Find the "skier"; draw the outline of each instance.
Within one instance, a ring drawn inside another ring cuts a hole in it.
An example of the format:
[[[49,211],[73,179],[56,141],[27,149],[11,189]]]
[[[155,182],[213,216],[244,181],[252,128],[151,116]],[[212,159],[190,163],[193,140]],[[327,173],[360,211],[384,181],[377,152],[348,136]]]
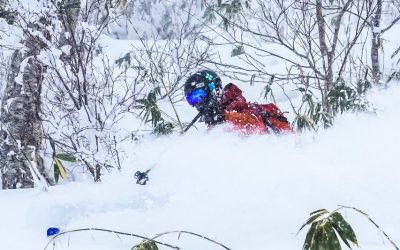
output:
[[[190,76],[187,80],[184,86],[184,91],[186,99],[189,104],[197,109],[199,113],[189,126],[184,130],[187,131],[200,116],[209,128],[218,124],[227,123],[231,124],[235,130],[239,130],[246,134],[263,133],[271,133],[293,132],[293,130],[286,118],[276,105],[272,103],[266,104],[260,104],[248,102],[243,96],[241,91],[235,84],[231,83],[222,88],[222,82],[220,78],[215,72],[208,70],[202,70]]]

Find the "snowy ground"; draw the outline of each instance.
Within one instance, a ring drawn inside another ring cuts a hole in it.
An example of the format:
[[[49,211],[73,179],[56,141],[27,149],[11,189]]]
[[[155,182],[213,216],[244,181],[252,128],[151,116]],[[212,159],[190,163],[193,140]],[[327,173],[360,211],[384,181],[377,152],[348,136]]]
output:
[[[244,137],[217,129],[206,133],[194,130],[183,136],[174,136],[148,139],[131,147],[130,160],[121,173],[105,176],[102,182],[97,184],[89,182],[71,183],[50,188],[49,193],[38,190],[12,190],[0,192],[0,235],[1,249],[31,250],[43,248],[49,239],[45,235],[47,227],[54,226],[67,230],[89,227],[97,227],[135,233],[150,237],[162,232],[174,230],[186,230],[199,233],[221,242],[233,249],[301,249],[305,236],[305,231],[296,236],[297,231],[311,211],[322,208],[330,210],[336,209],[338,204],[354,206],[368,213],[388,234],[400,246],[400,203],[396,197],[400,192],[399,180],[400,172],[398,160],[400,135],[398,127],[400,114],[400,86],[393,86],[385,90],[371,92],[371,98],[377,109],[377,115],[346,115],[338,119],[334,128],[320,132],[316,135],[309,134],[280,136],[262,136]],[[58,238],[54,249],[129,249],[140,241],[136,239],[97,232],[71,234]],[[344,213],[345,218],[353,225],[362,249],[393,249],[376,228],[362,216],[350,210]],[[183,235],[178,241],[176,237],[161,237],[161,241],[181,246],[185,249],[218,249],[215,245]],[[150,180],[147,186],[136,185],[132,176],[136,170],[145,170],[155,164],[155,168],[150,173]]]

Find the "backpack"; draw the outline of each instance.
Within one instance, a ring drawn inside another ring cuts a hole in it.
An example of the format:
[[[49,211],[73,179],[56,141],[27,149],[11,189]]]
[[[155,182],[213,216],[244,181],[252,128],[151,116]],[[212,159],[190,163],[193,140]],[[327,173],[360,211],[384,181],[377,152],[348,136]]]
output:
[[[275,104],[271,103],[267,104],[260,104],[248,102],[246,100],[243,96],[241,90],[234,84],[231,83],[226,85],[222,93],[221,106],[224,111],[224,121],[230,123],[235,130],[239,130],[246,134],[263,133],[283,133],[287,132],[292,133],[294,132],[287,119]]]

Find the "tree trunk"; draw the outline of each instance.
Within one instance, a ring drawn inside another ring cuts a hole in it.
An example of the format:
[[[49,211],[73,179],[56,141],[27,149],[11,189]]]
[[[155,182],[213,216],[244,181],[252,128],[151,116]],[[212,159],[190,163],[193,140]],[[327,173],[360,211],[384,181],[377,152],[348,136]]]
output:
[[[325,20],[323,13],[323,5],[322,0],[316,0],[316,14],[317,24],[319,39],[320,49],[323,66],[325,76],[324,83],[322,91],[322,111],[328,120],[323,122],[325,127],[329,126],[331,122],[329,117],[332,117],[331,110],[328,100],[328,94],[332,84],[333,80],[333,54],[328,49],[326,41]]]
[[[380,25],[382,12],[382,0],[377,0],[377,8],[375,14],[373,18],[372,37],[371,55],[371,59],[372,69],[373,80],[375,84],[379,84],[381,79],[380,63],[379,58],[380,37],[381,35]]]
[[[2,189],[30,188],[34,187],[35,181],[44,181],[42,176],[46,176],[42,158],[40,156],[39,151],[41,147],[43,136],[39,115],[40,105],[40,96],[43,73],[46,69],[41,62],[36,58],[43,48],[43,42],[39,39],[41,38],[28,34],[23,42],[25,46],[24,52],[17,50],[13,53],[10,72],[7,76],[7,83],[6,88],[2,102],[0,119],[2,123],[1,129],[0,148],[0,164],[2,175]],[[37,26],[30,24],[31,28]]]

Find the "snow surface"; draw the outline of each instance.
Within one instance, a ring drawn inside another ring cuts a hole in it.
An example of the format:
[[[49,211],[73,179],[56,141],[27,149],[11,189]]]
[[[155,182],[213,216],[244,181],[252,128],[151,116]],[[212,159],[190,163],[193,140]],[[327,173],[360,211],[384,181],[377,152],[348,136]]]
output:
[[[232,133],[225,133],[221,127],[206,133],[193,130],[184,136],[176,135],[158,138],[148,138],[140,143],[132,144],[130,156],[121,173],[105,175],[101,183],[83,182],[50,187],[48,193],[38,189],[24,190],[9,190],[0,192],[0,235],[1,249],[31,250],[44,248],[49,239],[46,235],[46,228],[53,226],[67,230],[91,227],[103,228],[139,234],[150,237],[158,233],[174,230],[187,230],[202,234],[220,242],[233,249],[301,249],[305,236],[305,231],[295,234],[308,217],[308,213],[321,208],[333,210],[340,204],[354,206],[368,213],[387,233],[396,243],[400,245],[400,204],[396,198],[400,191],[398,162],[400,133],[398,126],[400,114],[400,86],[395,85],[383,90],[375,90],[369,95],[377,110],[377,115],[365,114],[348,114],[338,119],[334,127],[314,134],[302,134],[279,136],[270,135],[245,137]],[[135,238],[99,232],[80,232],[57,238],[54,249],[128,249],[141,241]],[[347,209],[343,214],[354,228],[362,249],[393,249],[378,230],[364,217]],[[184,249],[219,249],[216,245],[185,235],[175,237],[160,237],[160,241],[180,246]],[[135,171],[153,167],[148,185],[142,186],[136,185],[133,176]]]

